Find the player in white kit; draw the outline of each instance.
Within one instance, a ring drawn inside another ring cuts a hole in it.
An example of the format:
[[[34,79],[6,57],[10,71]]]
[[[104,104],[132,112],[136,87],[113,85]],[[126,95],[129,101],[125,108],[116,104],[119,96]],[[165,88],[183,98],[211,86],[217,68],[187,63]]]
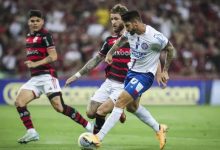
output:
[[[137,100],[142,94],[150,88],[153,82],[154,78],[159,62],[160,54],[162,50],[166,51],[166,57],[164,66],[161,74],[163,82],[167,82],[169,78],[168,71],[170,65],[173,58],[174,47],[172,45],[164,35],[156,30],[152,27],[143,23],[142,22],[139,13],[136,11],[129,11],[121,16],[126,28],[126,32],[122,35],[112,47],[109,51],[106,57],[105,61],[110,64],[112,63],[112,57],[117,48],[124,44],[124,43],[129,42],[131,51],[131,61],[129,64],[129,70],[127,75],[125,79],[124,88],[118,99],[115,104],[114,108],[112,112],[106,121],[99,133],[90,137],[95,145],[98,147],[105,136],[110,130],[116,124],[120,117],[122,113],[124,108],[130,103]],[[164,148],[166,141],[166,132],[168,127],[164,124],[158,125],[158,130],[156,134],[160,142],[160,149]],[[156,123],[158,123],[154,120],[151,120]]]

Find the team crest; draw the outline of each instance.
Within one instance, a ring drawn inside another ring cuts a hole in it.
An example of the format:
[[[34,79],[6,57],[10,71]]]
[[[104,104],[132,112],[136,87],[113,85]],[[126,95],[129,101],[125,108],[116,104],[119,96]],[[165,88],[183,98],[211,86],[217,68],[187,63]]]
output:
[[[141,46],[142,49],[146,50],[148,47],[147,43],[142,43]]]

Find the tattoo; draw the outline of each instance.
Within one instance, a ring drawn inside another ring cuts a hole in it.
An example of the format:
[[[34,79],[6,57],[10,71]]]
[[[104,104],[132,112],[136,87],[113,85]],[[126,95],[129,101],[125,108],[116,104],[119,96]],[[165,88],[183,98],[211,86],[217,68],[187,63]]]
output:
[[[49,57],[46,57],[46,61],[47,63],[51,63],[53,60],[51,56],[47,56]]]
[[[169,41],[167,45],[164,49],[167,53],[167,54],[164,66],[163,70],[166,71],[168,71],[169,68],[173,58],[173,56],[175,49],[171,43]]]
[[[127,39],[123,36],[120,38],[119,38],[109,51],[108,53],[112,55],[113,55],[116,50],[120,47],[124,45],[127,41]]]
[[[85,64],[87,65],[83,65],[85,66],[79,71],[81,75],[83,75],[87,73],[98,65],[104,58],[102,57],[98,54],[93,58],[91,59]]]

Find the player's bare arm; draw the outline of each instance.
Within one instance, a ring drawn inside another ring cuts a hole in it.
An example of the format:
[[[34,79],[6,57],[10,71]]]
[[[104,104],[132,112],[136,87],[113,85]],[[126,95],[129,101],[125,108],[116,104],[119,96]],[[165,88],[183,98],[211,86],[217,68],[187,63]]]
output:
[[[97,65],[105,58],[100,55],[98,53],[96,56],[89,60],[79,72],[81,75],[87,74],[89,72],[97,66]]]
[[[106,56],[105,61],[106,62],[109,64],[113,63],[112,62],[112,57],[114,53],[118,48],[122,46],[127,42],[127,38],[123,36],[120,38],[119,38],[109,51]]]
[[[162,80],[162,73],[161,64],[160,60],[157,68],[156,77],[156,78],[158,85],[162,87],[160,88],[164,88],[162,89],[166,88],[167,84],[167,79],[166,81]]]
[[[83,75],[86,74],[96,67],[96,66],[105,58],[100,55],[98,53],[96,56],[91,59],[84,65],[82,69],[75,74],[73,75],[69,78],[67,80],[65,84],[65,86],[67,86],[71,83],[78,79],[79,78]]]
[[[164,49],[166,52],[166,57],[165,62],[162,73],[162,80],[165,82],[167,82],[168,78],[169,80],[168,70],[173,59],[174,55],[174,53],[175,49],[171,43],[172,42],[168,42],[168,43]]]
[[[49,49],[48,50],[48,56],[45,58],[41,60],[34,62],[29,60],[24,62],[27,66],[29,68],[33,68],[37,67],[41,65],[48,64],[57,60],[57,53],[55,48],[51,48]]]

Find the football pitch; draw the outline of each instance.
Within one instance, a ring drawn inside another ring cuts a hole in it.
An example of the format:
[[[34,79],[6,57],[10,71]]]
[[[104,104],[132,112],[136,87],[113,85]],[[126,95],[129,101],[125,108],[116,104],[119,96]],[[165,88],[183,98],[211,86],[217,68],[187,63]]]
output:
[[[0,106],[0,150],[79,150],[77,143],[78,136],[85,131],[82,127],[75,123],[70,119],[56,112],[49,106],[29,106],[29,107],[35,127],[40,134],[40,140],[32,143],[21,145],[15,141],[22,136],[26,132],[19,118],[15,108],[12,106]],[[167,144],[164,150],[220,150],[220,121],[219,117],[220,111],[220,107],[202,106],[149,106],[147,107],[159,122],[168,124],[169,128],[169,131],[167,135]],[[141,122],[134,116],[126,111],[127,116],[127,120],[124,124],[118,123],[105,138],[100,149],[101,150],[159,150],[159,144],[155,137],[153,130]],[[85,117],[85,106],[76,106],[76,107]]]

